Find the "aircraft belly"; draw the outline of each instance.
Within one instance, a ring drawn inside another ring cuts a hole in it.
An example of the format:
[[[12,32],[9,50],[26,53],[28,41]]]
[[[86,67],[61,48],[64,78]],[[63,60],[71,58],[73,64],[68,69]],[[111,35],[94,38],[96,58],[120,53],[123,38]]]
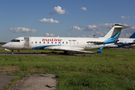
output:
[[[56,49],[59,47],[55,46],[49,46],[51,47],[46,47],[43,49],[53,49],[51,50]]]

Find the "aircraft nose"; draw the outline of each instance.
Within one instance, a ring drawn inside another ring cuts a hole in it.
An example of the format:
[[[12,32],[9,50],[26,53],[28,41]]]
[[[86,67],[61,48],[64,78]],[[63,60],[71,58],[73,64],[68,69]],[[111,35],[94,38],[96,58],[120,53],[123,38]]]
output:
[[[6,47],[5,43],[3,46],[2,44],[2,48],[6,48]]]
[[[7,43],[3,45],[2,44],[2,48],[10,48],[11,47],[11,43]]]
[[[3,45],[2,44],[2,48],[8,48],[9,46],[9,44],[7,43]]]

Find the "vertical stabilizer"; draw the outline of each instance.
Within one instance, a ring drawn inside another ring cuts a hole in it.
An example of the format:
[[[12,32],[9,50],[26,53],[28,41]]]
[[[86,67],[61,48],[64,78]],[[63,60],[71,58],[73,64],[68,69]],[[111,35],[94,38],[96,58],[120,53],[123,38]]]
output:
[[[130,38],[135,38],[135,32],[129,37]]]
[[[115,24],[109,32],[103,37],[105,40],[104,42],[107,44],[108,43],[116,43],[116,40],[117,42],[120,35],[122,29],[127,28],[131,28],[131,26],[125,26],[117,24]]]
[[[115,24],[112,28],[104,37],[106,39],[110,38],[115,36],[115,35],[119,36],[121,32],[121,29],[124,27],[121,25]],[[117,35],[117,34],[118,34],[119,35]],[[119,37],[117,37],[117,38],[118,38]]]

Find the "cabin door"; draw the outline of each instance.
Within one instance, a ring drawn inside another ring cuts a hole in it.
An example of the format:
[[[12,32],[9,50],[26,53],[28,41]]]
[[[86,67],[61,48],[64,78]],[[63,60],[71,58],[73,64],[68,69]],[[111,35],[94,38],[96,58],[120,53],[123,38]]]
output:
[[[27,49],[29,48],[29,37],[24,37],[24,48]]]

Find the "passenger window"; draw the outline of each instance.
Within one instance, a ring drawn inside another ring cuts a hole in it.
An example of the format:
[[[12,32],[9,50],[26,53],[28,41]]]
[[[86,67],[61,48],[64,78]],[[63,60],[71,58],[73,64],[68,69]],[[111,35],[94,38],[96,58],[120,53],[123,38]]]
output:
[[[68,42],[65,43],[68,44]]]
[[[48,43],[49,45],[49,42]]]
[[[63,42],[62,42],[63,44],[65,43]]]
[[[44,42],[43,42],[44,44],[46,43]]]
[[[39,42],[40,44],[42,43],[40,42]]]
[[[52,44],[54,43],[52,42],[51,42]]]
[[[34,42],[37,43],[37,42],[38,41]]]
[[[57,44],[57,42],[54,43]]]

